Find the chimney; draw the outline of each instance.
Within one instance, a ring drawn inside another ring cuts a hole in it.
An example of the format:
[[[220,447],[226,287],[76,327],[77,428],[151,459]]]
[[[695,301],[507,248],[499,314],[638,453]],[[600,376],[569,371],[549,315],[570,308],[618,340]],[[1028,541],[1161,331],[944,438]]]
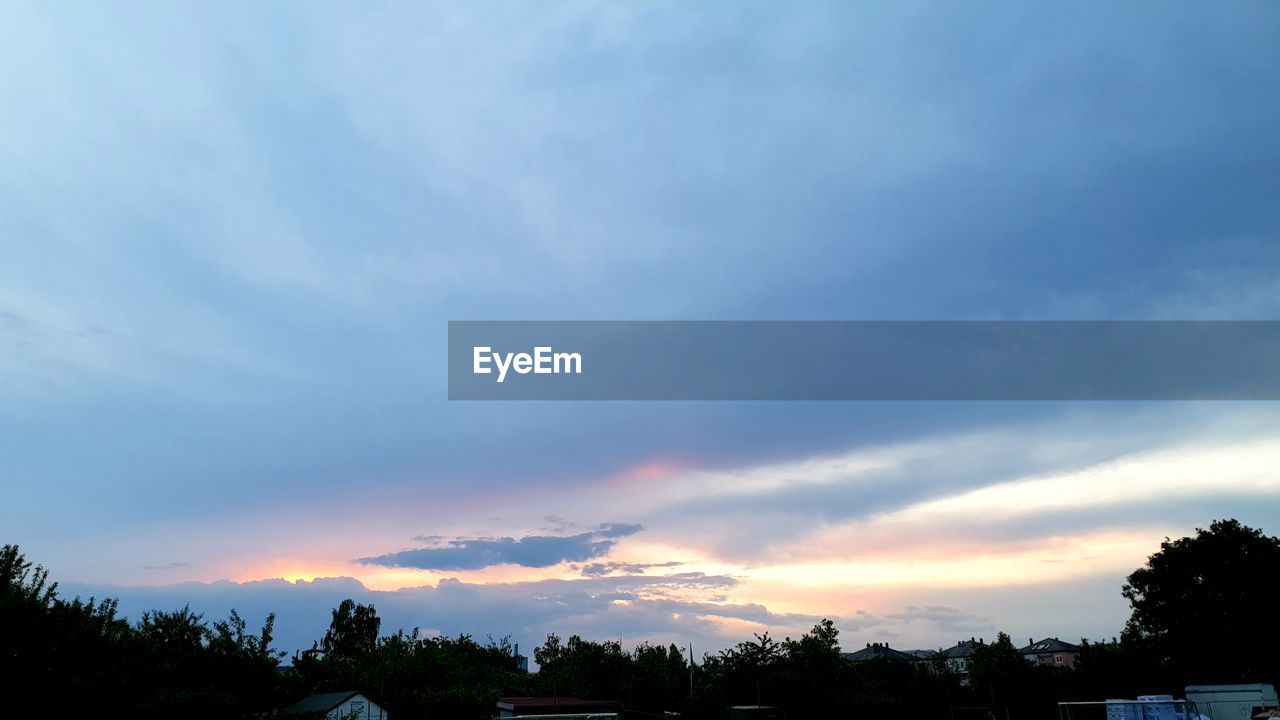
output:
[[[1034,645],[1034,640],[1033,638],[1029,638],[1028,646],[1029,645]]]

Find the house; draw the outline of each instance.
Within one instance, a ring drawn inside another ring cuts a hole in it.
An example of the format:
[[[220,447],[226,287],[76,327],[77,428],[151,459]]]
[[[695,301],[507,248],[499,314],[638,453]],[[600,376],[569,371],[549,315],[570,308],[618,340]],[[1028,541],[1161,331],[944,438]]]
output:
[[[904,651],[913,657],[913,662],[932,664],[943,651],[937,650],[916,649]]]
[[[968,641],[960,641],[955,645],[942,651],[944,658],[949,669],[958,674],[962,685],[967,685],[969,681],[969,672],[970,658],[976,649],[985,645],[985,639],[976,639],[972,638]]]
[[[364,695],[355,691],[343,691],[345,692],[318,693],[310,695],[286,709],[285,715],[289,717],[335,720],[387,720],[388,716],[382,708]]]
[[[900,651],[890,648],[887,644],[875,643],[868,643],[864,649],[849,653],[841,653],[841,657],[850,662],[866,662],[880,660],[911,662],[919,661],[919,658],[907,652]]]
[[[616,717],[623,709],[622,703],[614,701],[585,699],[573,697],[510,697],[501,699],[497,702],[498,718],[541,716],[591,715],[595,717]]]
[[[1024,658],[1035,665],[1073,669],[1077,658],[1081,650],[1081,646],[1061,641],[1057,638],[1047,638],[1037,642],[1031,639],[1028,645],[1018,651]]]

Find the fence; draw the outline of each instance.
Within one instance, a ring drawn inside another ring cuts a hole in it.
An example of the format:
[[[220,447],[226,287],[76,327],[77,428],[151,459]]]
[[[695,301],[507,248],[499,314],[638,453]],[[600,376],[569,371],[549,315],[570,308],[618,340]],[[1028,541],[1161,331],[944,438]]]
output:
[[[1196,703],[1184,700],[1162,699],[1158,700],[1114,700],[1083,702],[1063,702],[1058,704],[1059,720],[1200,720],[1201,716]]]

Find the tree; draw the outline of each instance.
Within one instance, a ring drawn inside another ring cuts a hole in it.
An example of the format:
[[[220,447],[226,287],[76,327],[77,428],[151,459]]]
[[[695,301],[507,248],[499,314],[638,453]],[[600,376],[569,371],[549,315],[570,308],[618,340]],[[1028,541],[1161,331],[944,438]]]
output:
[[[790,676],[784,679],[790,685],[786,694],[797,708],[810,715],[830,714],[836,709],[831,703],[839,694],[847,664],[840,655],[839,632],[832,620],[824,618],[796,641],[786,637],[783,644],[786,652],[786,661],[783,672]]]
[[[1072,679],[1072,697],[1063,699],[1093,700],[1100,697],[1107,698],[1135,697],[1141,694],[1180,693],[1184,685],[1179,678],[1171,678],[1163,663],[1146,649],[1130,642],[1122,643],[1113,638],[1109,641],[1091,643],[1085,639],[1081,643],[1081,650],[1076,659]]]
[[[341,655],[306,652],[295,655],[292,667],[281,673],[282,696],[286,704],[310,693],[357,689],[369,694],[394,717],[447,718],[486,720],[491,717],[495,702],[505,695],[530,695],[528,673],[519,671],[508,637],[482,645],[465,634],[455,637],[424,637],[416,627],[411,633],[401,630],[378,638],[371,652],[357,658]],[[356,616],[356,607],[351,607],[349,615]],[[348,615],[339,608],[337,616]]]
[[[45,568],[28,561],[17,545],[5,545],[0,550],[0,685],[23,689],[13,697],[7,710],[14,715],[36,714],[73,716],[82,713],[93,699],[116,707],[120,699],[118,679],[126,665],[120,658],[121,639],[129,633],[128,624],[117,618],[115,600],[66,600],[58,596],[56,583],[50,582]]]
[[[780,678],[779,668],[787,658],[787,646],[773,639],[766,631],[764,635],[754,633],[755,641],[744,641],[715,655],[704,657],[704,673],[713,681],[721,684],[729,702],[735,704],[761,704],[778,701],[771,682]]]
[[[1161,542],[1160,551],[1150,556],[1145,566],[1132,572],[1122,590],[1133,610],[1124,632],[1125,642],[1140,645],[1163,660],[1187,682],[1241,681],[1272,682],[1280,679],[1280,665],[1273,649],[1280,645],[1280,616],[1276,612],[1276,601],[1280,594],[1280,540],[1231,520],[1214,521],[1208,530],[1198,528],[1194,536]]]
[[[632,680],[628,695],[628,705],[630,709],[659,715],[668,710],[676,711],[689,696],[690,669],[683,654],[673,643],[666,647],[641,642],[633,651]]]
[[[9,603],[25,603],[44,608],[51,606],[57,596],[57,583],[48,584],[48,572],[43,566],[35,565],[28,561],[17,545],[6,544],[0,550],[0,602]]]
[[[349,658],[360,658],[368,655],[376,648],[381,622],[373,605],[356,604],[353,599],[345,599],[337,608],[333,610],[331,624],[322,641],[322,647],[326,654]]]
[[[972,685],[978,691],[987,694],[987,700],[994,704],[1007,703],[1011,700],[1010,692],[1024,687],[1033,670],[1032,665],[1019,653],[1006,633],[1000,631],[995,641],[989,644],[979,644],[974,650],[969,660],[969,669]]]
[[[275,707],[278,681],[275,667],[279,654],[270,648],[272,617],[258,635],[247,633],[245,621],[233,610],[229,619],[208,625],[201,614],[189,610],[145,612],[134,626],[118,616],[115,599],[62,599],[44,569],[27,561],[15,545],[0,548],[0,683],[22,689],[8,706],[11,715],[74,717],[100,714],[103,706],[120,715],[196,718],[255,718]]]
[[[832,620],[824,618],[796,642],[787,637],[785,642],[789,655],[830,660],[839,658],[840,647],[838,639],[839,631]]]
[[[632,698],[633,660],[622,648],[618,641],[591,641],[572,634],[565,643],[554,633],[548,635],[546,642],[534,651],[534,658],[540,667],[538,675],[548,686],[542,688],[542,692],[549,695],[575,695],[623,701]]]

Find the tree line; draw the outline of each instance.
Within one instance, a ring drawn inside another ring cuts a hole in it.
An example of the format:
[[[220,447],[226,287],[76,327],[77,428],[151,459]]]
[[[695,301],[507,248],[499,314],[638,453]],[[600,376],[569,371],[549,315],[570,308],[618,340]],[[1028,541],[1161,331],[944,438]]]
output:
[[[571,696],[620,701],[635,718],[676,713],[688,718],[724,718],[733,705],[769,705],[789,718],[829,716],[892,717],[963,717],[1054,718],[1056,702],[1180,692],[1184,684],[1233,681],[1274,682],[1280,678],[1280,625],[1273,605],[1280,587],[1280,540],[1227,519],[1183,539],[1167,540],[1120,589],[1133,611],[1120,637],[1104,643],[1084,642],[1074,670],[1033,666],[1019,654],[1007,634],[976,648],[964,679],[940,657],[916,663],[881,660],[853,664],[842,657],[836,624],[825,619],[797,639],[757,635],[723,651],[693,659],[676,646],[642,643],[629,651],[616,642],[550,635],[533,653],[538,672],[522,672],[507,640],[425,636],[416,629],[384,634],[375,607],[347,600],[334,609],[328,631],[309,649],[290,658],[272,646],[273,614],[255,630],[233,609],[225,619],[209,619],[188,609],[148,611],[132,623],[118,616],[115,599],[62,598],[45,569],[30,562],[14,544],[0,549],[0,684],[18,691],[5,699],[11,713],[40,712],[49,716],[161,716],[171,718],[274,718],[292,703],[312,692],[360,690],[398,718],[491,718],[499,696]]]

